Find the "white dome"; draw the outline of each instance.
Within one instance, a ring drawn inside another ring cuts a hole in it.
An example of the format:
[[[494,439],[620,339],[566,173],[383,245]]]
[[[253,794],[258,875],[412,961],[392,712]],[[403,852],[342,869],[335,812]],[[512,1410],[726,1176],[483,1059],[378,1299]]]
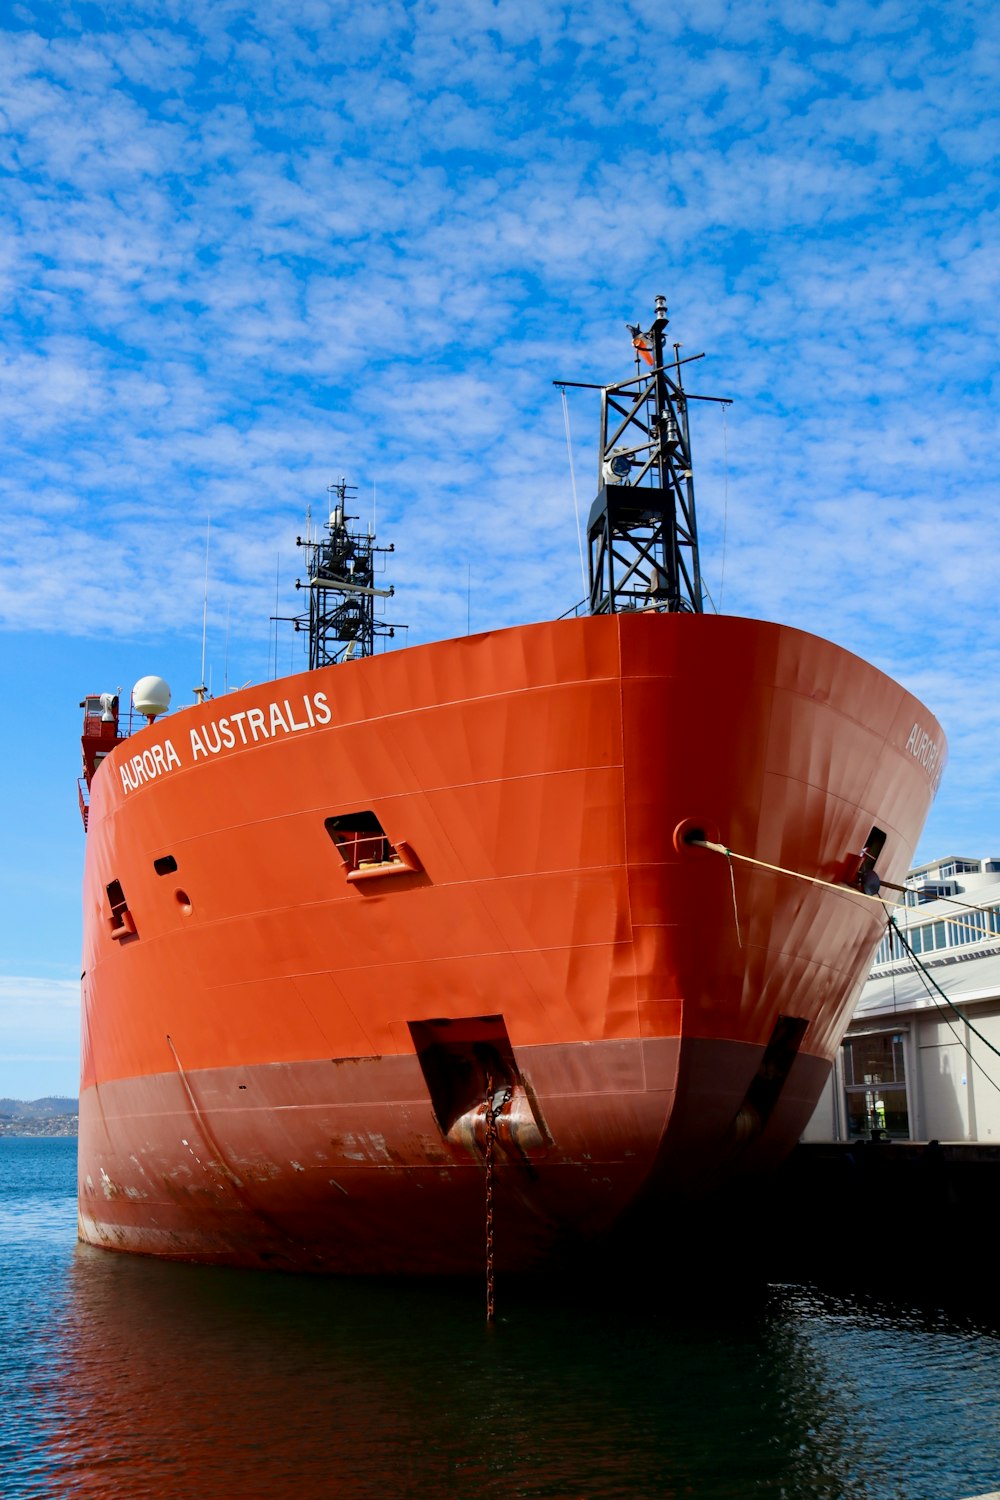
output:
[[[136,711],[148,718],[153,718],[167,711],[171,698],[171,691],[165,680],[158,676],[150,675],[142,678],[136,683],[132,691],[133,701]]]

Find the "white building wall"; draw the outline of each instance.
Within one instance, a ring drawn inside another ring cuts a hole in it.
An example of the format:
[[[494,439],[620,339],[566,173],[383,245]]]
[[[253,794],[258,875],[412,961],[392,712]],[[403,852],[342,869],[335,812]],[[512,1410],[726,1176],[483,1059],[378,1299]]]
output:
[[[813,1115],[802,1135],[801,1140],[812,1142],[825,1142],[839,1139],[840,1125],[838,1102],[838,1093],[840,1085],[837,1069],[832,1068]]]
[[[905,1056],[910,1136],[912,1140],[971,1141],[1000,1141],[1000,1058],[989,1044],[1000,1052],[1000,1000],[986,1005],[968,1006],[970,1026],[954,1015],[918,1014],[896,1028],[906,1036]],[[807,1143],[847,1139],[841,1060],[839,1056],[801,1139]]]
[[[968,1081],[969,1061],[960,1040],[964,1027],[957,1020],[951,1029],[944,1022],[929,1018],[920,1020],[916,1027],[916,1077],[909,1080],[910,1098],[916,1097],[921,1138],[948,1141],[971,1139]]]
[[[975,1123],[975,1140],[1000,1142],[1000,1056],[990,1049],[989,1043],[1000,1052],[1000,1008],[991,1008],[991,1014],[976,1010],[970,1016],[970,1020],[985,1041],[970,1032],[967,1038],[973,1061],[969,1065]]]

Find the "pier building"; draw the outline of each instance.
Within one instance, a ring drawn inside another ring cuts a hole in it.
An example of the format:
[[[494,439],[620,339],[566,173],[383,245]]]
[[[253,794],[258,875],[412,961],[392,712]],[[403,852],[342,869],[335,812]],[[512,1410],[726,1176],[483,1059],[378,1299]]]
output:
[[[809,1143],[879,1137],[897,1140],[973,1141],[1000,1144],[1000,859],[951,855],[910,869],[901,906],[891,908],[898,932],[888,926],[833,1070],[802,1140]]]

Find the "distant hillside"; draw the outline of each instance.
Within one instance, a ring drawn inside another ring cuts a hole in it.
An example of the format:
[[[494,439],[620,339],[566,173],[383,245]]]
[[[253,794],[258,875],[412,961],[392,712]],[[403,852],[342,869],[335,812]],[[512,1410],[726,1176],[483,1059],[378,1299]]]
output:
[[[47,1097],[31,1101],[24,1101],[7,1098],[0,1099],[0,1120],[27,1120],[50,1119],[62,1116],[76,1116],[78,1112],[78,1102],[77,1098],[59,1097]]]

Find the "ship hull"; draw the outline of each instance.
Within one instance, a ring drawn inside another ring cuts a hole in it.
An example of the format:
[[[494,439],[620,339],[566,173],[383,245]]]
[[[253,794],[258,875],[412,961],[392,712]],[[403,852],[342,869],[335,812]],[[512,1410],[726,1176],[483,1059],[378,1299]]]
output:
[[[112,1248],[245,1265],[370,1274],[469,1272],[482,1265],[487,1104],[497,1111],[494,1201],[497,1265],[519,1271],[554,1264],[681,1197],[716,1192],[781,1160],[809,1119],[886,921],[881,907],[847,885],[872,827],[887,833],[880,874],[902,881],[943,764],[943,737],[926,709],[871,666],[815,637],[755,621],[650,615],[559,622],[433,645],[285,680],[173,715],[114,751],[93,781],[86,864],[79,1204],[81,1237]],[[374,818],[390,857],[352,861],[338,829]],[[700,832],[747,858],[735,863],[688,842]]]
[[[88,1094],[80,1132],[115,1141],[127,1136],[137,1148],[126,1172],[85,1174],[79,1203],[83,1239],[109,1248],[234,1265],[352,1274],[468,1274],[482,1265],[485,1237],[482,1135],[476,1151],[449,1149],[428,1101],[426,1081],[415,1059],[401,1057],[205,1070],[186,1084],[176,1073],[122,1082]],[[727,1160],[716,1142],[731,1130],[733,1109],[759,1065],[760,1049],[717,1041],[692,1044],[686,1093],[697,1093],[697,1106],[668,1133],[678,1089],[679,1043],[673,1039],[528,1048],[518,1058],[520,1069],[542,1090],[535,1101],[553,1137],[542,1150],[524,1150],[501,1133],[495,1162],[494,1227],[496,1266],[519,1273],[574,1260],[585,1244],[605,1245],[625,1213],[655,1218],[661,1205],[706,1194],[708,1171],[725,1184]],[[806,1056],[798,1060],[779,1112],[749,1149],[731,1140],[741,1173],[778,1159],[809,1117],[827,1065]],[[253,1104],[232,1104],[241,1094]]]

